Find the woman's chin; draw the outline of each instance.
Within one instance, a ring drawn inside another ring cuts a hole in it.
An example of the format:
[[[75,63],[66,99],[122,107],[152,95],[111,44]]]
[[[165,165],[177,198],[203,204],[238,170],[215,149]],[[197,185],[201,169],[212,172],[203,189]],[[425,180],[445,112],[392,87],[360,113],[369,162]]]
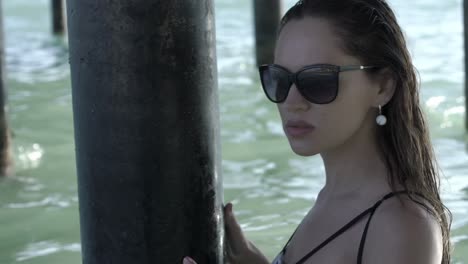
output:
[[[298,155],[301,156],[313,156],[319,153],[320,152],[316,149],[312,147],[308,147],[303,145],[302,146],[298,146],[290,145],[293,152]]]

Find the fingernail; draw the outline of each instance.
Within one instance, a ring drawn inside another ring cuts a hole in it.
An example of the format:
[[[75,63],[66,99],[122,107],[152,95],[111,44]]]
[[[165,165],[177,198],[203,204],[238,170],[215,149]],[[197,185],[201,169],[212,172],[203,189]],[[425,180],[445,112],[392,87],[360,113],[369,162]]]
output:
[[[229,214],[232,215],[233,209],[233,204],[231,203],[227,203],[224,207],[224,212],[225,214]]]
[[[183,260],[183,264],[196,264],[196,262],[194,260],[187,256],[187,258],[186,256]]]

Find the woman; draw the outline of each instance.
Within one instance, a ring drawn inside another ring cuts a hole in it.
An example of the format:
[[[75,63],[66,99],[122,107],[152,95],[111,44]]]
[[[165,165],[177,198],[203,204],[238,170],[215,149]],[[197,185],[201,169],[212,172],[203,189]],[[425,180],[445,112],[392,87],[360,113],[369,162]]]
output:
[[[301,0],[286,13],[282,20],[276,45],[274,64],[259,67],[263,88],[269,100],[277,104],[286,135],[293,151],[302,157],[320,154],[325,164],[326,182],[312,207],[273,263],[322,263],[437,264],[450,262],[450,249],[449,237],[451,214],[441,201],[439,194],[439,177],[426,123],[420,105],[417,79],[404,37],[393,12],[384,0]],[[229,247],[227,259],[231,263],[271,263],[254,245],[245,238],[232,212],[232,204],[225,206],[226,230]],[[184,263],[195,263],[187,257]]]

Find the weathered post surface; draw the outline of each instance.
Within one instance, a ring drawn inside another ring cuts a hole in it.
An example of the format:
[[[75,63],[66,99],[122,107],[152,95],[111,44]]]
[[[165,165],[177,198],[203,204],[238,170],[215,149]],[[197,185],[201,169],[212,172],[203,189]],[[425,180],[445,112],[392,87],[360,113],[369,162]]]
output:
[[[468,68],[468,0],[464,0],[463,3],[464,23],[464,31],[465,61],[465,112],[465,128],[468,133],[468,72],[467,74]]]
[[[282,0],[253,0],[255,28],[256,50],[256,57],[257,65],[260,65],[273,62],[274,54],[274,49],[281,16]]]
[[[52,24],[52,29],[54,34],[64,34],[66,30],[66,22],[64,6],[64,0],[52,0],[51,3]]]
[[[7,102],[6,98],[7,96],[5,82],[5,54],[4,39],[3,18],[3,14],[2,1],[0,0],[0,176],[7,176],[13,174],[13,155],[11,147],[11,135],[8,124],[8,120],[6,114],[7,110],[6,106]]]
[[[202,264],[223,263],[224,229],[222,210],[222,179],[220,173],[220,151],[214,9],[213,0],[186,1],[180,0],[151,1],[145,0],[119,1],[69,0],[67,7],[74,120],[83,264],[121,263],[158,264],[181,263],[183,256],[189,255]]]

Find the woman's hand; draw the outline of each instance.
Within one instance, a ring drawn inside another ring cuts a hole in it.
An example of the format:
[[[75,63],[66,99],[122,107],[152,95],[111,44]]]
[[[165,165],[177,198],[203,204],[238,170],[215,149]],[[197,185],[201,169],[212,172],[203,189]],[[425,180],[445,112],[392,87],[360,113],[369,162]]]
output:
[[[226,263],[233,264],[267,264],[271,263],[267,259],[254,244],[247,240],[244,235],[242,230],[235,217],[232,210],[232,203],[228,203],[224,208],[225,233],[226,237],[226,244],[227,256]],[[182,264],[198,264],[194,260],[189,257],[185,257]]]

